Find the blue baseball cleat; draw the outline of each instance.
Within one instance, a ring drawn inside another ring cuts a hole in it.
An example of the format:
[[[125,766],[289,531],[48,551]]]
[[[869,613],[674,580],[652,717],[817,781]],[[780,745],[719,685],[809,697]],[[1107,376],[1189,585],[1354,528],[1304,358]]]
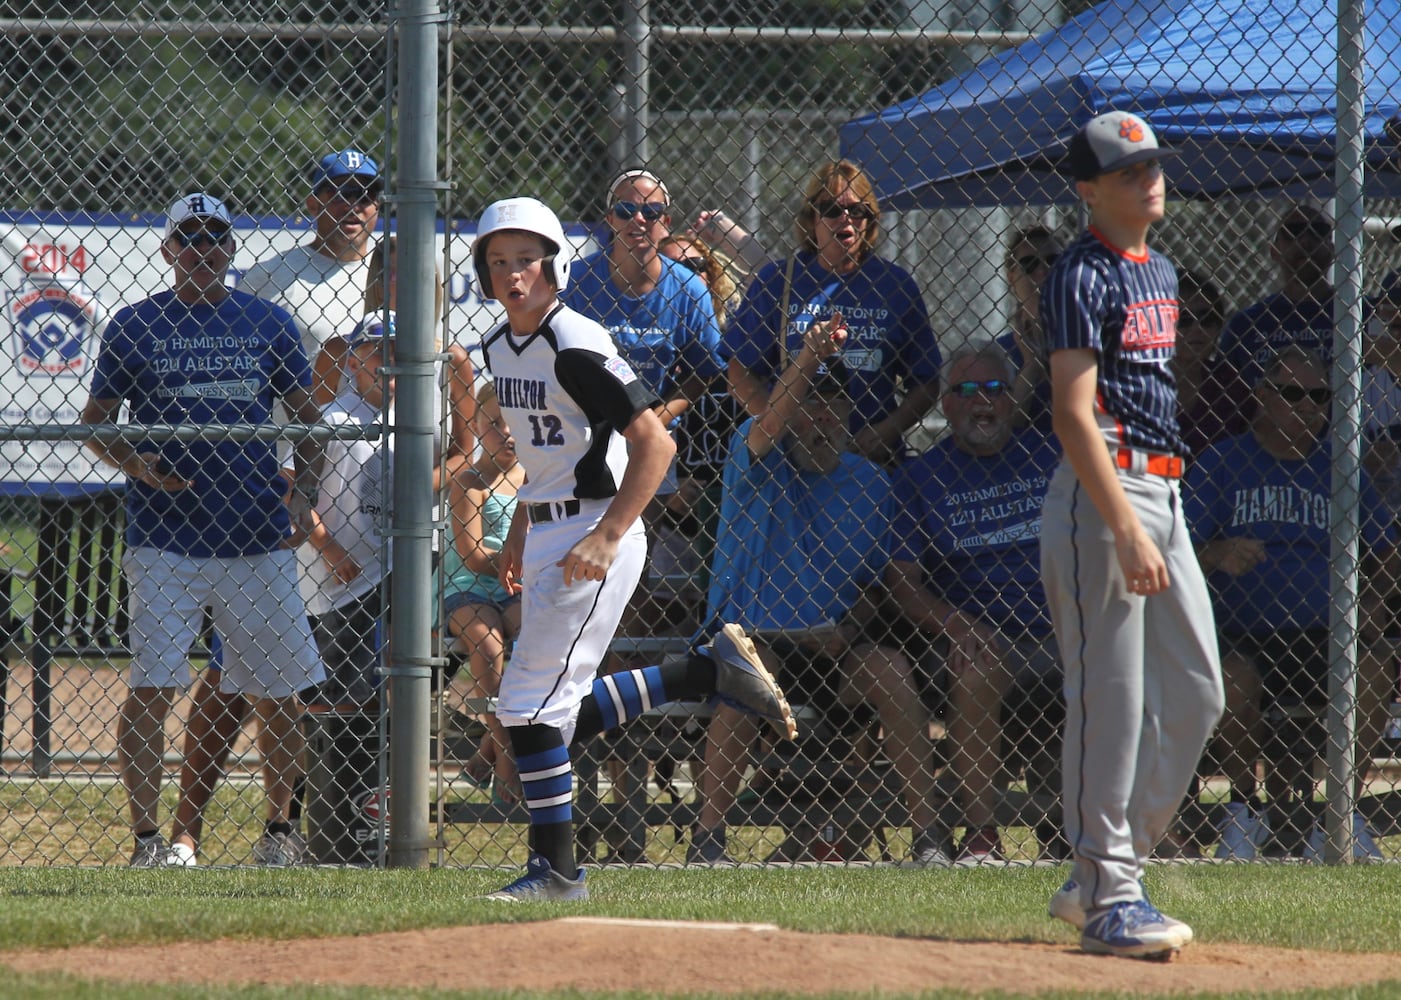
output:
[[[788,702],[773,677],[764,666],[754,645],[739,624],[725,624],[713,639],[708,654],[716,663],[716,698],[734,708],[769,720],[779,735],[793,741],[797,734],[797,725]]]
[[[1136,901],[1117,903],[1088,916],[1081,938],[1081,950],[1090,953],[1157,961],[1170,961],[1194,936],[1186,923],[1166,917],[1144,898]]]
[[[510,902],[572,902],[588,900],[589,894],[585,882],[585,874],[582,868],[578,869],[575,879],[571,880],[556,872],[544,856],[532,853],[529,857],[525,874],[511,883],[483,898],[492,900]]]

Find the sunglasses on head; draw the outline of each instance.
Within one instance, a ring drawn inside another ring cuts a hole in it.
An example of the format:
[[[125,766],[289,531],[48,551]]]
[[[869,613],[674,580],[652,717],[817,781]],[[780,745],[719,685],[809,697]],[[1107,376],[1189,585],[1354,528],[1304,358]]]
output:
[[[1010,387],[1006,380],[996,379],[982,381],[970,380],[954,383],[948,388],[948,394],[966,398],[971,398],[981,393],[993,397],[1000,396],[1009,391]]]
[[[1324,387],[1307,388],[1294,384],[1281,384],[1269,382],[1268,386],[1278,393],[1284,401],[1293,404],[1299,403],[1306,399],[1315,404],[1320,405],[1328,403],[1331,399],[1332,393],[1330,388]]]
[[[1049,270],[1058,257],[1054,254],[1047,255],[1033,254],[1028,254],[1013,258],[1013,262],[1025,275],[1030,275],[1039,269]]]
[[[212,231],[203,229],[192,233],[176,231],[171,236],[181,248],[187,248],[193,246],[198,249],[213,248],[223,245],[231,238],[230,230],[220,230]]]
[[[704,274],[708,267],[708,262],[705,257],[695,256],[686,256],[676,260],[676,263],[684,267],[697,274]]]
[[[615,216],[621,220],[630,220],[640,212],[646,222],[655,222],[667,214],[668,207],[665,203],[657,202],[646,202],[640,203],[624,201],[615,202],[612,210]]]
[[[876,218],[876,213],[863,203],[845,204],[834,202],[819,203],[814,206],[821,217],[827,219],[837,219],[845,215],[849,217],[855,222],[868,222]]]

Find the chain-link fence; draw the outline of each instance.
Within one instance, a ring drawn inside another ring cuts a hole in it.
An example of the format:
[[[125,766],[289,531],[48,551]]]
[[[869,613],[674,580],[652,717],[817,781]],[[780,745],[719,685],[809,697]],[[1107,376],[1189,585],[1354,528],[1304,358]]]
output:
[[[1167,145],[1168,214],[1152,235],[1181,277],[1174,374],[1189,461],[1180,494],[1213,598],[1227,706],[1163,856],[1322,857],[1325,804],[1355,812],[1358,856],[1395,857],[1396,518],[1401,509],[1401,265],[1397,3],[1360,11],[1317,3],[735,4],[469,5],[437,13],[313,3],[149,4],[88,0],[66,13],[0,0],[5,86],[4,420],[0,422],[0,687],[4,864],[377,863],[394,828],[389,806],[430,818],[431,845],[403,832],[398,863],[515,865],[526,858],[529,811],[494,708],[520,627],[521,603],[496,577],[525,473],[512,444],[553,432],[540,413],[495,396],[482,345],[505,314],[483,295],[469,250],[483,208],[503,196],[538,196],[566,223],[565,305],[606,325],[627,364],[660,401],[678,456],[644,516],[650,555],[599,674],[620,679],[652,664],[686,695],[573,748],[579,859],[636,863],[1061,858],[1062,661],[1040,583],[1040,507],[1057,464],[1039,296],[1051,266],[1085,228],[1063,158],[1072,132],[1106,108],[1137,110]],[[797,741],[692,689],[702,646],[728,621],[750,633],[795,710]],[[405,163],[406,81],[427,81],[442,185]],[[404,220],[416,197],[436,198],[438,301],[425,302],[420,237]],[[431,456],[410,482],[385,445],[415,433]],[[589,696],[625,719],[639,710],[617,679]],[[434,570],[428,575],[395,557],[431,534]],[[423,355],[395,315],[434,327],[439,349]],[[790,395],[805,336],[822,361]],[[431,57],[407,33],[428,23],[438,64]],[[567,645],[572,620],[533,623]],[[406,706],[431,696],[430,728]],[[403,522],[404,496],[432,513]]]

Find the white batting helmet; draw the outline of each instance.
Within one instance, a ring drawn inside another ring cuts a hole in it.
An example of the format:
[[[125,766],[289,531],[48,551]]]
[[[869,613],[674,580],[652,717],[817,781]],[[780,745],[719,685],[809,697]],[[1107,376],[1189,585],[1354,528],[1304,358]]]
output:
[[[517,197],[497,201],[488,206],[479,220],[477,233],[472,245],[472,257],[482,295],[487,298],[493,298],[490,278],[485,259],[488,238],[494,233],[506,230],[522,231],[541,237],[551,248],[545,262],[553,264],[556,289],[562,290],[566,286],[569,272],[570,247],[566,241],[562,225],[555,213],[539,200],[527,197]]]

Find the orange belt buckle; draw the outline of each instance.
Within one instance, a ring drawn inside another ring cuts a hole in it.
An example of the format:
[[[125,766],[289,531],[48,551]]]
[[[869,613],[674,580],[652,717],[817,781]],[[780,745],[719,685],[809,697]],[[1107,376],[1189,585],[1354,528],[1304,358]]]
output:
[[[1134,449],[1122,448],[1116,451],[1116,463],[1119,468],[1130,470],[1140,469],[1148,474],[1171,479],[1180,479],[1183,473],[1183,459],[1179,456],[1139,451]]]

